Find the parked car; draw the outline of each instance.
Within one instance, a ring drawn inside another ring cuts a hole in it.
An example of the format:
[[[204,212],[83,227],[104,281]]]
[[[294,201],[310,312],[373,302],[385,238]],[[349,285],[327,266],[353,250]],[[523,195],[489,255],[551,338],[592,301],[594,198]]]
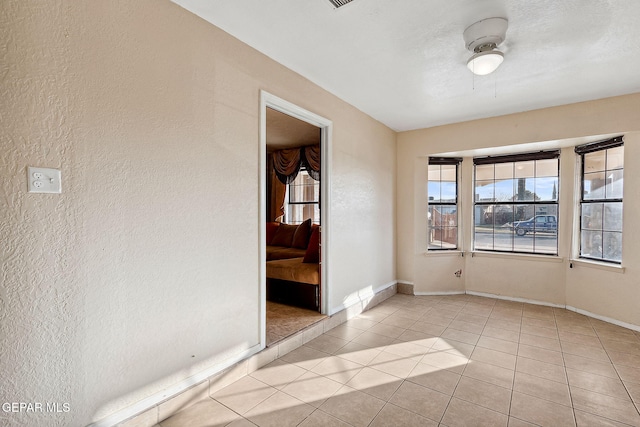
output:
[[[557,218],[553,215],[537,215],[525,221],[517,221],[512,223],[511,226],[518,236],[523,236],[527,233],[534,232],[540,232],[557,233]]]

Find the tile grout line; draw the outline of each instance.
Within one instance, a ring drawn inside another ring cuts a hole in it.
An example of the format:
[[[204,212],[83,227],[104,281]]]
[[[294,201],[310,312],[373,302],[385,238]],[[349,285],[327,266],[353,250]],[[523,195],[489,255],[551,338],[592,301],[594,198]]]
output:
[[[518,340],[516,350],[516,363],[514,367],[514,375],[512,383],[511,397],[509,405],[509,411],[508,418],[512,417],[512,413],[513,399],[515,391],[515,383],[517,372],[518,365],[519,361],[519,354],[520,344],[522,332],[523,317],[524,311],[524,306],[521,307],[520,321],[520,325],[518,333]]]
[[[368,425],[372,425],[370,424],[373,423],[376,418],[384,408],[388,402],[383,400],[378,397],[354,388],[354,389],[363,393],[369,396],[382,400],[384,403],[380,409],[376,413],[371,420]],[[394,313],[398,311],[399,310],[396,310],[391,313],[385,316],[379,321],[378,321],[372,326],[363,332],[363,333],[369,331],[370,333],[370,329],[379,324],[385,325],[387,325],[382,323],[382,319],[383,320],[387,318]],[[343,384],[341,383],[341,387],[322,403],[323,404],[332,397],[336,394],[339,389],[347,385],[354,377],[358,375],[358,374],[356,374],[348,381]],[[339,350],[347,345],[352,342],[356,338],[354,338],[350,340],[344,345],[338,349],[331,355],[333,356],[340,357],[340,356],[336,354]],[[362,366],[360,369],[359,373],[365,368],[370,366],[368,365],[361,365],[360,363],[354,362],[355,363]],[[350,425],[352,425],[346,421],[340,418],[334,417],[334,418],[338,419],[343,422]],[[322,410],[320,409],[320,404],[312,413],[318,410]],[[331,380],[331,379],[323,375],[323,377],[328,379]],[[328,414],[332,417],[334,415]],[[384,346],[385,349],[388,346]],[[370,350],[371,348],[367,346]],[[376,332],[371,332],[372,333],[376,334],[374,333]],[[370,362],[374,360],[372,358],[372,360]],[[361,335],[360,333],[358,336]]]
[[[439,424],[441,424],[454,397],[456,391],[463,376],[465,371],[466,371],[467,367],[471,360],[471,356],[475,350],[477,343],[474,346],[474,348],[469,356],[465,365],[465,367],[460,374],[460,375],[452,392],[448,402],[439,421]],[[447,330],[445,329],[446,330],[442,332],[444,333]]]
[[[406,381],[406,378],[397,378],[401,380],[400,384],[399,385],[396,389],[386,400],[382,399],[381,399],[377,396],[370,395],[366,392],[364,393],[384,401],[384,403],[381,408],[377,411],[375,415],[372,419],[368,424],[368,426],[371,426],[375,420],[386,406],[388,405],[392,405],[391,400]],[[377,371],[382,372],[368,365],[365,367],[368,367]],[[384,346],[384,348],[379,352],[382,352],[389,346]],[[417,415],[421,415],[413,412],[414,411],[408,411]],[[376,358],[374,357],[369,363],[374,362],[372,361]],[[406,328],[404,330],[405,332],[410,329]],[[398,311],[399,311],[399,309],[394,312],[394,313]],[[416,320],[415,324],[419,320]]]
[[[567,387],[569,394],[569,400],[571,404],[571,410],[573,415],[574,425],[578,425],[577,417],[576,415],[576,411],[573,399],[573,394],[571,390],[571,386],[569,382],[566,364],[565,357],[565,353],[563,350],[562,340],[560,339],[560,335],[558,329],[557,329],[558,335],[558,339],[560,348],[560,352],[562,356],[563,366],[565,375],[567,382]],[[554,308],[553,312],[554,316],[554,320],[556,323],[556,329],[558,327],[558,323],[556,317],[556,312]]]
[[[421,313],[420,315],[410,326],[402,327],[382,322],[392,316],[402,312],[403,308],[401,306],[416,308],[419,306],[418,305],[394,303],[384,310],[375,314],[375,318],[380,320],[364,319],[371,322],[371,326],[363,331],[357,328],[362,332],[355,337],[348,339],[341,337],[334,336],[324,331],[319,336],[314,338],[318,338],[324,335],[328,337],[342,340],[345,343],[335,351],[329,354],[330,356],[341,357],[340,355],[336,354],[340,349],[351,343],[355,343],[355,339],[363,333],[368,332],[375,335],[379,335],[389,339],[393,343],[380,346],[381,350],[379,351],[384,351],[394,344],[401,344],[412,341],[404,341],[397,339],[408,331],[421,332],[419,333],[436,338],[429,348],[425,347],[427,351],[411,370],[409,374],[404,377],[399,377],[394,376],[400,380],[398,387],[395,390],[388,398],[381,398],[363,391],[357,388],[355,390],[378,399],[383,402],[383,404],[380,409],[376,411],[368,425],[371,425],[380,415],[387,405],[399,406],[391,403],[391,400],[405,383],[415,384],[408,379],[418,363],[421,363],[422,359],[435,344],[439,340],[443,340],[442,335],[449,329],[458,331],[455,326],[451,327],[450,325],[457,320],[463,322],[467,321],[458,319],[460,317],[466,314],[478,316],[472,312],[467,313],[465,309],[472,309],[471,305],[472,301],[468,299],[447,299],[441,298],[443,299],[438,299],[435,305],[430,305],[424,310],[425,306],[421,306],[421,310],[414,310]],[[574,334],[589,336],[587,328],[580,330],[579,327],[584,327],[579,322],[573,323],[571,317],[566,317],[563,321],[560,310],[552,309],[553,319],[555,326],[555,333],[557,338],[562,359],[562,367],[564,372],[564,376],[569,394],[569,400],[575,425],[577,425],[577,411],[583,414],[582,416],[588,415],[595,418],[598,417],[618,422],[622,422],[610,417],[609,415],[603,415],[598,413],[594,410],[577,410],[574,405],[574,398],[571,385],[568,378],[568,369],[566,361],[568,356],[585,357],[575,351],[582,351],[581,347],[573,347],[574,340],[571,335],[564,346],[565,340],[559,338],[561,330],[559,324],[559,320],[562,320],[563,329]],[[603,328],[601,333],[596,327],[597,326],[591,318],[588,318],[588,325],[590,326],[590,330],[594,332],[600,346],[604,351],[607,357],[607,360],[614,369],[617,378],[622,384],[626,392],[627,397],[634,407],[635,411],[640,415],[640,406],[632,398],[629,388],[623,379],[620,373],[621,372],[617,365],[613,363],[611,352],[615,350],[619,353],[630,354],[634,355],[636,353],[627,353],[627,350],[636,350],[632,347],[622,347],[613,346],[613,350],[608,349],[603,343],[603,339],[608,333],[615,334],[614,330],[609,331],[609,330]],[[487,328],[492,314],[498,314],[496,300],[493,298],[493,304],[482,326],[482,328],[478,335],[478,338],[472,348],[464,368],[458,377],[440,418],[439,422],[441,425],[447,412],[451,407],[451,404],[460,382],[465,373],[472,362],[471,358],[478,348],[478,342],[484,335],[483,335]],[[514,375],[512,381],[508,412],[507,415],[507,424],[511,417],[520,420],[520,418],[514,417],[511,413],[513,409],[513,399],[515,391],[515,381],[520,358],[530,359],[528,358],[530,357],[520,356],[519,351],[524,344],[521,343],[522,337],[524,333],[522,329],[526,318],[545,320],[543,318],[526,316],[524,309],[527,305],[520,304],[519,329],[517,336],[518,338],[516,345],[516,357],[514,369]],[[430,323],[422,319],[430,313],[434,309],[439,309],[443,311],[437,315],[442,316],[442,320],[447,322],[447,326],[442,326],[443,330],[437,335],[416,330],[409,329],[419,323]],[[316,407],[282,390],[248,374],[254,380],[270,388],[275,389],[275,393],[265,398],[244,412],[248,413],[280,391],[282,391],[285,395],[290,396],[313,408],[313,410],[300,421],[296,424],[299,425],[303,423],[316,412],[327,414],[333,418],[338,419],[346,424],[352,424],[340,418],[335,416],[320,409],[320,406]],[[370,329],[377,325],[382,325],[394,327],[402,330],[401,334],[395,338],[371,332]],[[589,389],[584,389],[597,395],[601,395],[606,397],[615,399],[626,400],[622,398],[618,398],[617,395],[612,395],[607,388],[606,392],[602,392]],[[251,422],[248,418],[220,402],[210,395],[208,395],[209,398],[238,415],[238,420],[244,419]],[[288,382],[282,388],[286,387],[287,385],[295,382],[306,373],[313,372],[312,369],[304,368],[294,363],[282,361],[293,366],[297,366],[303,369],[304,373],[299,376],[295,379]],[[605,378],[613,378],[606,375],[601,375],[599,370],[596,372],[591,371],[584,367],[584,372],[582,369],[578,369],[578,371],[597,376],[601,376]],[[372,367],[368,364],[363,365],[359,362],[354,362],[361,367],[360,368],[359,372],[368,367],[377,371],[378,369]],[[587,344],[583,344],[583,342],[590,342],[588,341],[579,339],[574,343],[580,346],[590,346]],[[591,357],[587,357],[588,360],[595,363],[603,363],[604,361],[600,359],[592,359]],[[493,412],[500,414],[501,412],[497,410],[489,408],[483,405],[479,405],[480,407],[485,408]],[[402,407],[399,407],[419,416],[424,417],[422,414]],[[546,347],[538,347],[536,344],[535,347],[546,351],[556,351]],[[513,319],[505,319],[495,318],[498,320],[502,320],[506,322],[515,323]],[[324,400],[322,404],[335,395],[337,390]],[[556,365],[556,363],[535,359],[532,359],[543,363],[550,363]],[[456,314],[453,318],[449,318],[450,314],[446,312],[455,312]],[[347,385],[348,381],[344,383],[338,381],[340,384],[340,388]],[[460,347],[460,351],[468,352],[468,348]],[[325,375],[317,374],[324,378],[335,381]],[[363,345],[368,350],[375,348],[368,345]],[[537,398],[549,402],[553,403],[553,400],[548,400],[545,398]],[[535,315],[541,314],[531,310],[530,314]],[[640,338],[639,333],[634,333],[633,337]],[[399,354],[403,358],[411,359],[411,356],[403,356]],[[464,399],[460,400],[474,404],[475,403]],[[421,386],[433,391],[434,389],[426,386]],[[492,384],[494,383],[483,380],[477,380]],[[548,328],[545,326],[531,325],[543,328]],[[567,345],[567,349],[573,352],[565,352],[565,348]],[[524,393],[525,395],[533,397],[535,396],[527,393]],[[503,329],[499,326],[491,326],[499,329]],[[158,421],[158,426],[162,426],[162,422]],[[621,333],[618,337],[625,338]],[[276,356],[275,360],[280,359],[280,356]],[[461,332],[472,333],[467,331],[460,330]],[[417,335],[413,340],[414,341],[418,339]],[[593,354],[592,357],[594,357],[600,354]],[[533,375],[538,378],[545,378],[535,375]],[[312,346],[307,348],[315,350]],[[621,347],[623,351],[616,350]],[[582,389],[582,387],[574,387],[577,389]],[[391,307],[394,311],[388,311]],[[460,344],[466,344],[463,340]],[[546,343],[541,341],[540,343],[546,345]],[[442,394],[446,394],[437,390],[435,390]],[[510,329],[504,329],[505,331],[510,331]],[[433,418],[427,417],[426,418],[433,420]],[[544,336],[539,336],[542,338],[547,338]],[[306,343],[301,346],[299,347],[304,347]],[[500,350],[491,350],[500,352]],[[475,322],[467,322],[472,324]],[[611,341],[619,341],[615,339]],[[454,342],[458,340],[450,340]],[[620,340],[621,342],[625,342],[624,340]],[[494,365],[498,367],[502,365]],[[624,395],[623,393],[619,393],[620,395]],[[635,383],[635,380],[630,382]],[[482,317],[486,317],[483,314]],[[510,339],[505,341],[511,341]],[[627,364],[621,366],[627,366]]]
[[[328,380],[340,384],[336,391],[334,392],[319,405],[317,407],[306,402],[284,391],[285,385],[281,391],[286,395],[301,401],[301,402],[314,408],[306,417],[296,425],[300,425],[313,414],[318,411],[325,413],[327,413],[320,410],[320,407],[336,394],[346,383],[341,383],[331,379],[325,375],[316,373],[310,369],[305,369],[306,373],[310,372]],[[330,357],[341,357],[336,354],[339,350],[351,342],[353,340],[344,340],[346,343],[334,351],[327,353]],[[314,340],[324,336],[332,338],[343,339],[339,337],[336,337],[328,333],[328,331],[324,331],[319,336],[314,338]],[[305,374],[303,374],[286,385],[288,385],[296,381]],[[347,422],[330,414],[327,414],[345,423]],[[308,348],[318,351],[323,351],[309,346]],[[345,325],[348,322],[345,322],[339,326]],[[307,343],[302,345],[305,346]]]
[[[620,375],[619,371],[616,365],[611,358],[609,352],[602,342],[598,330],[593,327],[591,319],[589,317],[589,322],[596,334],[600,342],[603,349],[607,355],[609,361],[613,367],[629,398],[631,402],[634,406],[639,416],[640,416],[640,404],[636,403],[629,391],[628,387],[625,382]]]

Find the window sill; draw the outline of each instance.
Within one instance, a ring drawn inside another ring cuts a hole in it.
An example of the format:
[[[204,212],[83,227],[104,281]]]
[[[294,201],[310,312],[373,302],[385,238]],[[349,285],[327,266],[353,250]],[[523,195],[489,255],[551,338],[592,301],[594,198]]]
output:
[[[519,253],[497,252],[473,251],[471,253],[471,257],[484,257],[491,258],[514,259],[528,261],[560,263],[564,262],[565,259],[562,257],[551,255],[523,254]]]
[[[601,262],[582,259],[571,259],[570,262],[573,267],[584,267],[593,268],[606,271],[623,274],[626,268],[621,265],[605,263]]]

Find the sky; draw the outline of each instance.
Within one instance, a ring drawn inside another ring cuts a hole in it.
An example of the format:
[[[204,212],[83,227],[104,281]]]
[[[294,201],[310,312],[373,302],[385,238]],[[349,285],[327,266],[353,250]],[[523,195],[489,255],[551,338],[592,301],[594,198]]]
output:
[[[542,178],[526,178],[525,188],[536,195],[541,200],[554,200],[552,197],[553,193],[554,183],[556,188],[556,196],[557,198],[558,177],[544,177]],[[513,201],[514,194],[517,194],[517,179],[510,179],[495,182],[495,199],[498,201]],[[491,184],[482,186],[481,182],[477,182],[477,186],[475,192],[478,196],[479,200],[493,199],[494,185]]]
[[[494,189],[495,193],[496,201],[513,201],[513,197],[517,192],[517,180],[506,180],[496,181],[494,186],[493,181],[487,181],[487,185],[481,185],[483,182],[477,182],[477,186],[475,192],[478,196],[478,200],[490,200],[494,198]],[[558,177],[545,177],[543,178],[526,178],[525,188],[538,196],[542,200],[552,200],[553,189],[555,184],[557,196],[558,181]],[[428,190],[429,197],[436,201],[439,199],[438,195],[441,194],[441,201],[455,201],[455,195],[456,187],[454,182],[428,182]]]

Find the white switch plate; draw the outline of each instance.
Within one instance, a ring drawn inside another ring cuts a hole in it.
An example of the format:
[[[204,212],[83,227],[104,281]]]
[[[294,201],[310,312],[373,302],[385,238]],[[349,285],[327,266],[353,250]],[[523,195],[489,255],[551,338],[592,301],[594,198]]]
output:
[[[61,193],[61,171],[58,169],[28,167],[28,192],[33,193]]]

